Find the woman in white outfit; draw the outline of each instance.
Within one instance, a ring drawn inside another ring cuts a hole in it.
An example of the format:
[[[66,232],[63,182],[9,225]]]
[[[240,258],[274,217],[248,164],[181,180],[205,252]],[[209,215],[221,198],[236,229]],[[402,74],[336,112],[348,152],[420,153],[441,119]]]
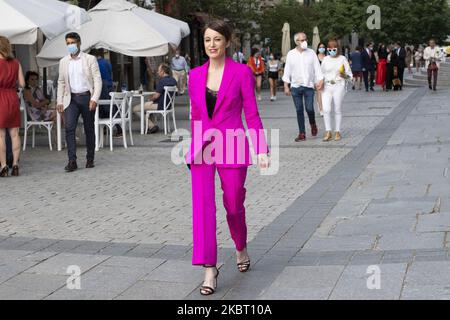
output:
[[[321,66],[325,79],[325,84],[322,95],[324,118],[326,132],[323,141],[327,142],[332,140],[331,113],[332,105],[334,105],[335,121],[335,141],[341,140],[342,104],[346,91],[345,83],[347,79],[352,79],[353,75],[348,61],[346,57],[340,54],[337,40],[333,39],[328,42],[328,54],[324,59]]]

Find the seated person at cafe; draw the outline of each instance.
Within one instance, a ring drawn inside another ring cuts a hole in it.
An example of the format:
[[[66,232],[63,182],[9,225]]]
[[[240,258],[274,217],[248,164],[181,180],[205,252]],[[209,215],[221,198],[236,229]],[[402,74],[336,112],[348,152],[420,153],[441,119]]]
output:
[[[171,76],[171,70],[169,66],[165,64],[161,64],[158,69],[158,75],[160,78],[156,88],[156,93],[152,95],[149,99],[149,101],[145,103],[144,108],[145,111],[150,110],[164,110],[164,96],[165,92],[164,87],[167,86],[176,86],[177,84],[176,80]],[[155,133],[159,131],[159,127],[155,124],[155,120],[152,114],[148,123],[149,133],[151,134]],[[133,108],[133,113],[138,116],[140,116],[141,109],[141,105],[135,105]]]
[[[49,110],[50,102],[44,95],[42,90],[39,86],[39,73],[32,71],[28,71],[25,76],[25,81],[26,85],[23,92],[24,101],[26,102],[27,112],[30,117],[32,121],[54,121],[56,118],[56,110]]]

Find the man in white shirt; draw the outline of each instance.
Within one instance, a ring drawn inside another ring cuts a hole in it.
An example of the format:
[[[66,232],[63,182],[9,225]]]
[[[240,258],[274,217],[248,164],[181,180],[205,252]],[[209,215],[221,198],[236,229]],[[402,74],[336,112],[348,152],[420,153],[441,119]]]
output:
[[[431,39],[429,42],[429,47],[425,48],[423,57],[426,63],[425,67],[427,68],[428,77],[429,89],[436,91],[437,85],[438,71],[441,63],[444,57],[442,50],[436,44],[435,40]],[[433,83],[431,82],[433,78]]]
[[[77,164],[75,132],[80,114],[82,115],[86,139],[87,157],[86,168],[94,168],[95,140],[95,129],[94,124],[95,112],[102,89],[102,80],[96,56],[86,54],[81,51],[81,41],[80,36],[76,33],[68,33],[65,38],[69,55],[60,60],[59,71],[57,107],[58,113],[64,113],[64,121],[66,132],[66,141],[67,145],[69,162],[65,169],[68,173],[77,170]]]
[[[297,47],[289,52],[287,57],[283,76],[285,95],[292,95],[296,109],[299,129],[299,134],[295,141],[298,142],[306,140],[306,135],[304,111],[304,105],[308,115],[312,136],[317,136],[318,130],[315,119],[314,100],[315,89],[322,90],[324,83],[320,63],[315,52],[308,48],[307,35],[301,31],[293,37]]]
[[[238,49],[236,49],[233,55],[233,60],[238,63],[244,63],[244,60],[245,58],[242,52]]]

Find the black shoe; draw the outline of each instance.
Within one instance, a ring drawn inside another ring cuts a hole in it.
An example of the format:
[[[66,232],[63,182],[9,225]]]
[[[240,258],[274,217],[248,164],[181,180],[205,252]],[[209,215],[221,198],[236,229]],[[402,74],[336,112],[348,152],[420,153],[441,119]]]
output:
[[[72,172],[78,169],[76,161],[69,161],[68,165],[65,167],[65,171],[68,172]]]
[[[214,287],[211,287],[203,285],[200,288],[200,294],[204,296],[206,296],[214,294],[216,290],[218,285],[218,281],[217,280],[219,275],[219,271],[217,267],[215,266],[206,266],[205,264],[204,268],[214,268],[216,272],[215,279],[214,277],[215,283]]]
[[[369,92],[369,90],[367,89],[364,90],[367,92]]]
[[[19,167],[18,165],[15,165],[12,167],[11,176],[19,176]]]
[[[159,128],[156,124],[155,126],[150,129],[149,129],[148,133],[151,134],[157,133],[159,130]]]
[[[6,166],[5,167],[4,166],[0,172],[0,177],[8,177],[9,175],[9,168],[10,167]]]
[[[94,160],[87,160],[86,164],[86,168],[93,168],[95,167]]]
[[[371,86],[370,91],[374,91],[374,88],[372,87]]]
[[[432,90],[433,89],[431,84],[429,84],[429,89]]]

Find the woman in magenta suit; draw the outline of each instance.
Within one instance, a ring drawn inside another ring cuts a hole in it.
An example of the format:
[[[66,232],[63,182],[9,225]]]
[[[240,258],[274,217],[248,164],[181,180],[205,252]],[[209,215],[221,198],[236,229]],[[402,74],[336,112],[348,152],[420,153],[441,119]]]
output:
[[[226,55],[232,36],[232,31],[224,21],[213,21],[206,26],[204,34],[205,51],[209,57],[209,62],[190,71],[189,93],[191,101],[191,123],[192,141],[186,160],[191,169],[193,214],[193,265],[205,266],[205,280],[200,290],[201,295],[209,295],[214,293],[217,287],[217,277],[220,271],[216,268],[217,260],[215,184],[215,173],[218,172],[223,192],[223,203],[227,213],[227,220],[232,238],[236,247],[238,271],[245,272],[249,269],[250,261],[246,248],[247,244],[247,231],[244,205],[246,190],[244,186],[248,167],[252,163],[242,118],[242,110],[244,112],[248,129],[255,152],[258,156],[258,163],[261,170],[269,167],[268,149],[261,120],[258,112],[255,94],[255,81],[250,67],[235,62]]]

